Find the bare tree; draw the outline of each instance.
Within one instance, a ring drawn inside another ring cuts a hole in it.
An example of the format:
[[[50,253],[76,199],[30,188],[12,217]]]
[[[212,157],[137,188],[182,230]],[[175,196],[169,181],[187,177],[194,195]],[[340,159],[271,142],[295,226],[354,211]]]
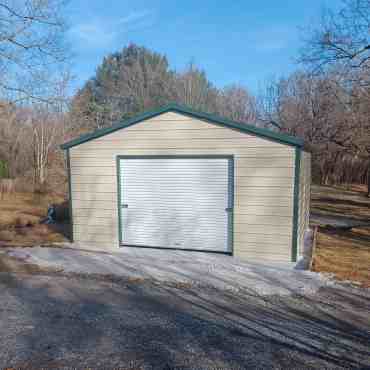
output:
[[[216,88],[212,86],[212,85],[208,79],[205,72],[198,68],[192,63],[190,63],[186,70],[176,75],[174,85],[175,93],[174,100],[181,104],[183,104],[193,108],[193,109],[205,111],[213,113],[217,111],[217,96],[218,92]]]
[[[218,96],[217,103],[217,107],[218,113],[222,116],[227,117],[233,120],[238,122],[251,123],[255,123],[257,118],[257,107],[255,98],[243,87],[238,85],[231,85],[221,90]]]
[[[24,152],[27,135],[27,128],[22,123],[21,111],[14,105],[3,101],[0,105],[0,158],[6,165],[9,178],[14,178],[27,167],[27,163],[25,163],[25,159]]]
[[[56,113],[45,109],[45,107],[40,107],[33,115],[31,119],[30,126],[32,133],[32,151],[33,157],[34,183],[36,188],[43,189],[46,182],[49,163],[51,154],[56,148],[58,143],[63,136],[63,117]]]
[[[326,8],[321,15],[321,23],[305,31],[308,35],[305,40],[304,46],[301,50],[300,61],[311,66],[318,71],[322,71],[335,65],[337,69],[340,65],[342,72],[348,73],[347,78],[351,80],[354,78],[358,81],[368,84],[370,82],[369,78],[370,60],[370,0],[342,0],[342,8],[338,11],[334,11]]]
[[[309,36],[305,41],[299,60],[306,65],[316,74],[324,73],[335,70],[342,77],[336,81],[351,97],[338,102],[347,105],[346,110],[350,113],[348,122],[352,122],[351,131],[347,130],[346,140],[340,139],[335,140],[336,144],[342,146],[344,150],[350,150],[357,156],[370,164],[370,120],[369,115],[360,114],[369,105],[370,91],[370,0],[343,0],[343,7],[337,12],[326,10],[322,16],[322,20],[319,25],[308,32]],[[368,193],[370,197],[370,166],[368,172]]]
[[[65,68],[68,55],[63,40],[63,34],[65,30],[65,25],[62,15],[62,10],[65,0],[5,0],[0,2],[0,91],[5,99],[14,101],[31,100],[55,100],[58,96],[53,94],[53,85]]]
[[[360,163],[368,163],[363,156],[363,146],[362,141],[366,138],[361,130],[364,126],[361,121],[368,118],[363,110],[368,106],[353,96],[347,94],[345,89],[338,82],[339,76],[333,73],[319,76],[315,76],[305,73],[294,73],[288,78],[271,82],[267,88],[262,106],[262,118],[265,123],[273,122],[275,126],[281,131],[301,137],[305,140],[305,146],[312,151],[315,179],[324,184],[364,180],[364,166]]]

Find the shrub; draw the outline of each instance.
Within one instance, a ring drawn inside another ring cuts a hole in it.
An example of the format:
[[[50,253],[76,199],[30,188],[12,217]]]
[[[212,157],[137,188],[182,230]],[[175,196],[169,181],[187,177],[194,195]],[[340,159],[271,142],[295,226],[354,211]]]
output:
[[[7,178],[9,177],[9,173],[7,163],[5,161],[1,160],[0,161],[0,178]]]

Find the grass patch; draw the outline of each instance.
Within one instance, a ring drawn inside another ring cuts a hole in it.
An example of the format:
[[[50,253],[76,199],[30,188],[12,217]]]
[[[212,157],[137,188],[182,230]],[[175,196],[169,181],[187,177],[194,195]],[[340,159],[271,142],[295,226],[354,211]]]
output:
[[[55,242],[62,242],[67,241],[66,237],[68,234],[69,224],[63,224],[48,225],[40,224],[40,222],[46,215],[49,204],[58,204],[63,203],[64,199],[61,195],[47,194],[16,193],[14,194],[6,194],[0,202],[0,247],[29,246],[49,244]]]
[[[66,235],[67,235],[69,226],[68,224],[54,225],[49,225],[37,224],[30,226],[9,228],[4,230],[0,230],[0,247],[27,247],[47,245],[54,243],[67,241]]]
[[[315,256],[313,262],[312,270],[318,272],[323,272],[332,273],[338,280],[348,280],[360,283],[363,287],[370,287],[370,228],[355,228],[348,231],[326,228],[319,228],[317,236]]]
[[[337,219],[349,219],[369,223],[369,227],[358,227],[348,230],[332,227],[319,227],[318,230],[315,255],[313,261],[312,271],[332,273],[338,280],[348,280],[358,282],[363,286],[370,287],[370,200],[366,195],[366,187],[359,185],[353,185],[347,188],[343,187],[313,186],[311,200],[311,213],[333,217]]]
[[[45,217],[48,205],[55,203],[61,203],[65,199],[58,195],[47,194],[43,195],[30,193],[16,193],[14,194],[5,194],[3,198],[0,201],[0,228],[4,229],[9,226],[13,226],[19,223],[23,226],[28,223],[33,224],[39,223],[42,218]]]
[[[321,215],[351,218],[355,220],[364,221],[370,221],[370,199],[367,195],[366,188],[365,186],[355,185],[350,186],[349,189],[337,186],[337,187],[322,186],[312,185],[311,204],[311,212]]]

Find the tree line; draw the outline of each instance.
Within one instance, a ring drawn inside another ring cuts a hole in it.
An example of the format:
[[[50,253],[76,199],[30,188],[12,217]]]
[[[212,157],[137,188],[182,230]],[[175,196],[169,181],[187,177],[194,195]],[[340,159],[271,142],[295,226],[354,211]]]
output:
[[[70,76],[68,69],[69,53],[63,42],[65,26],[61,11],[62,1],[49,1],[24,0],[19,2],[0,2],[0,51],[0,64],[4,77],[0,84],[0,176],[31,179],[34,188],[42,188],[50,184],[63,183],[64,163],[58,146],[65,140],[95,129],[106,127],[144,111],[173,102],[186,105],[194,109],[220,115],[241,123],[245,122],[298,136],[304,140],[305,148],[312,153],[313,181],[322,184],[340,184],[361,183],[370,185],[370,42],[369,38],[370,20],[370,0],[344,0],[340,9],[336,11],[328,9],[321,14],[317,23],[304,30],[305,37],[297,54],[297,70],[290,75],[269,81],[258,96],[254,96],[246,87],[236,84],[221,88],[214,85],[208,78],[206,72],[191,62],[182,72],[171,68],[166,56],[139,45],[131,44],[119,51],[106,56],[94,75],[70,98],[66,93]],[[14,20],[18,26],[12,33],[5,26]],[[44,70],[43,59],[47,55],[48,62]],[[27,6],[12,7],[20,3]],[[53,73],[49,70],[53,64]]]
[[[86,125],[93,129],[110,126],[117,121],[131,117],[136,114],[154,107],[159,107],[174,102],[191,107],[196,110],[214,113],[231,118],[240,122],[256,122],[256,104],[255,99],[244,87],[233,85],[218,90],[209,80],[204,72],[191,63],[182,73],[171,70],[166,57],[141,46],[130,44],[121,51],[108,55],[97,69],[96,75],[92,78],[80,89],[72,101],[70,116],[74,119],[73,126],[77,129],[84,129]]]

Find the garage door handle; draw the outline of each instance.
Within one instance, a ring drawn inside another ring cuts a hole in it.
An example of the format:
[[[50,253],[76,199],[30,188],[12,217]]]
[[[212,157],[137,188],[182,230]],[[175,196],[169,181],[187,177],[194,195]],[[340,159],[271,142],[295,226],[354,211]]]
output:
[[[128,204],[123,204],[122,203],[121,208],[128,208]]]

